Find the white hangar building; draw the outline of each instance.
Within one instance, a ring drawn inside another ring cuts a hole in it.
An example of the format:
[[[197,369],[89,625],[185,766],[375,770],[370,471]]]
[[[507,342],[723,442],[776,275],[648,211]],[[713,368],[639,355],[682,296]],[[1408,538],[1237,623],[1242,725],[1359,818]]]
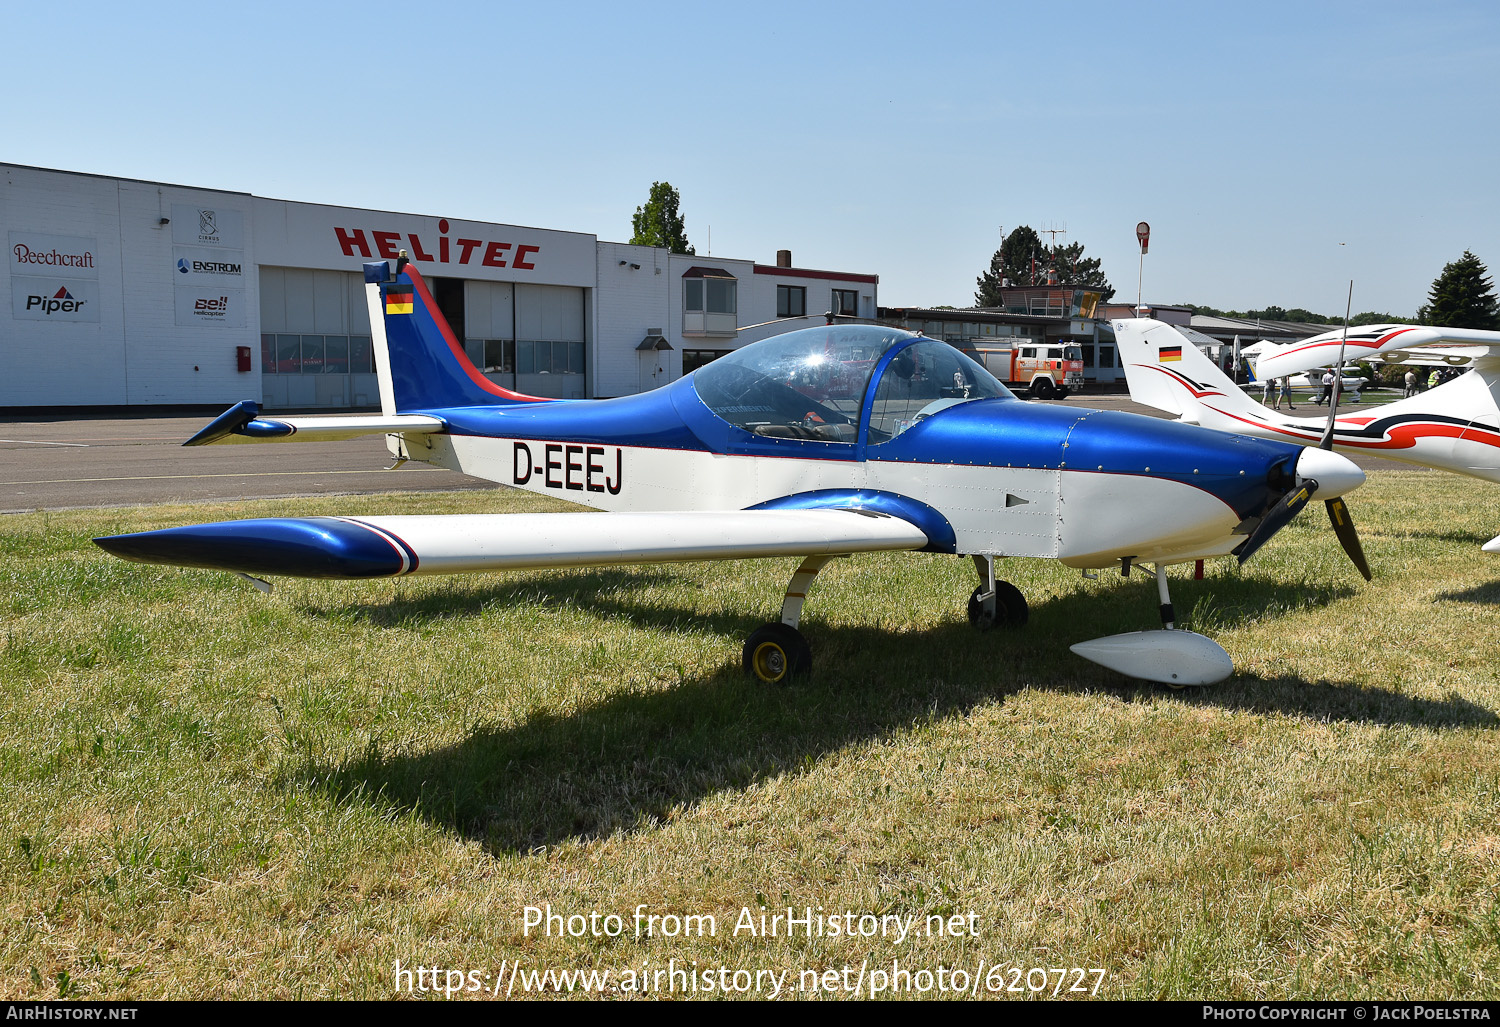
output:
[[[873,319],[878,304],[876,275],[792,268],[787,250],[772,265],[601,241],[588,234],[270,199],[243,193],[1,164],[0,223],[7,235],[2,288],[11,297],[10,318],[0,322],[0,407],[226,405],[252,398],[268,409],[371,408],[379,406],[360,264],[408,252],[475,364],[497,383],[528,394],[565,398],[618,396],[652,389],[748,342],[805,325],[792,322],[739,331],[737,326],[829,310]]]

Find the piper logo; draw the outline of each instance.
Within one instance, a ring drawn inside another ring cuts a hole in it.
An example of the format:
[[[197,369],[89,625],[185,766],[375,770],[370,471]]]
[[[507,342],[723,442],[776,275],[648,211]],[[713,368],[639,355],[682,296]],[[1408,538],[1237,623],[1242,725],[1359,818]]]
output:
[[[40,295],[28,295],[26,299],[26,312],[38,311],[47,317],[57,313],[74,313],[80,311],[87,301],[76,299],[65,286],[59,288],[53,296],[47,297]]]

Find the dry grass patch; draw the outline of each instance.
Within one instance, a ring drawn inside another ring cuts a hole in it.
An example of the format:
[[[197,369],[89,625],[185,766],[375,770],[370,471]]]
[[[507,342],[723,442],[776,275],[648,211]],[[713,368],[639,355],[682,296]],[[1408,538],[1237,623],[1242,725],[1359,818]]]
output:
[[[1086,581],[1056,565],[1019,561],[1005,569],[1033,605],[1023,633],[974,635],[962,614],[973,570],[956,558],[892,554],[835,561],[817,582],[804,623],[817,663],[811,681],[778,691],[751,684],[738,671],[741,639],[777,609],[789,560],[359,583],[283,581],[268,598],[226,574],[127,565],[96,550],[91,535],[235,516],[549,509],[547,502],[507,491],[17,515],[0,519],[0,992],[11,997],[391,997],[394,963],[493,972],[504,966],[615,971],[676,963],[780,972],[855,966],[1101,966],[1106,997],[1496,997],[1500,686],[1493,621],[1500,566],[1477,547],[1499,529],[1488,486],[1443,474],[1377,473],[1351,504],[1377,576],[1366,586],[1348,568],[1318,510],[1307,511],[1243,571],[1219,561],[1202,583],[1174,577],[1176,607],[1235,656],[1239,673],[1216,688],[1172,693],[1127,681],[1068,654],[1071,641],[1155,625],[1155,587],[1141,575]],[[734,936],[741,909],[975,918],[979,937],[831,938]],[[619,913],[628,927],[622,938],[525,935],[521,910],[549,904],[561,913]],[[716,937],[634,938],[629,916],[639,904],[653,913],[715,917]]]

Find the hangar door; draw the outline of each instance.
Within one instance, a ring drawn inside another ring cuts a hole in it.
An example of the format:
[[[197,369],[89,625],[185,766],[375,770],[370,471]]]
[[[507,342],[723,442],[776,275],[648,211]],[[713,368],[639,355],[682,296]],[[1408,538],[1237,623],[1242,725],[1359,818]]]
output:
[[[268,409],[379,409],[379,398],[364,287],[360,274],[306,269],[262,267],[260,271],[261,360],[263,404]]]
[[[575,287],[467,281],[465,287],[464,333],[466,353],[488,378],[504,387],[532,395],[560,398],[584,398],[586,343],[584,289]]]

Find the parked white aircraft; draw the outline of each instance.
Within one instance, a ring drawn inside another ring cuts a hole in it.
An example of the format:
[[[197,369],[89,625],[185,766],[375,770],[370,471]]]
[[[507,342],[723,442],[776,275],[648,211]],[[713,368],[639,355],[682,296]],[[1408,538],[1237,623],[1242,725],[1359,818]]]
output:
[[[1461,377],[1415,396],[1374,409],[1337,414],[1332,426],[1331,447],[1348,452],[1361,452],[1499,482],[1500,476],[1500,332],[1407,325],[1375,325],[1326,333],[1300,342],[1265,348],[1259,358],[1258,371],[1270,378],[1314,367],[1336,366],[1345,360],[1470,367]],[[1114,321],[1116,340],[1133,400],[1179,415],[1181,421],[1233,432],[1318,446],[1329,426],[1326,414],[1299,418],[1266,408],[1247,396],[1199,351],[1197,343],[1212,343],[1198,332],[1148,319]],[[1499,535],[1484,545],[1484,551],[1500,553]]]

